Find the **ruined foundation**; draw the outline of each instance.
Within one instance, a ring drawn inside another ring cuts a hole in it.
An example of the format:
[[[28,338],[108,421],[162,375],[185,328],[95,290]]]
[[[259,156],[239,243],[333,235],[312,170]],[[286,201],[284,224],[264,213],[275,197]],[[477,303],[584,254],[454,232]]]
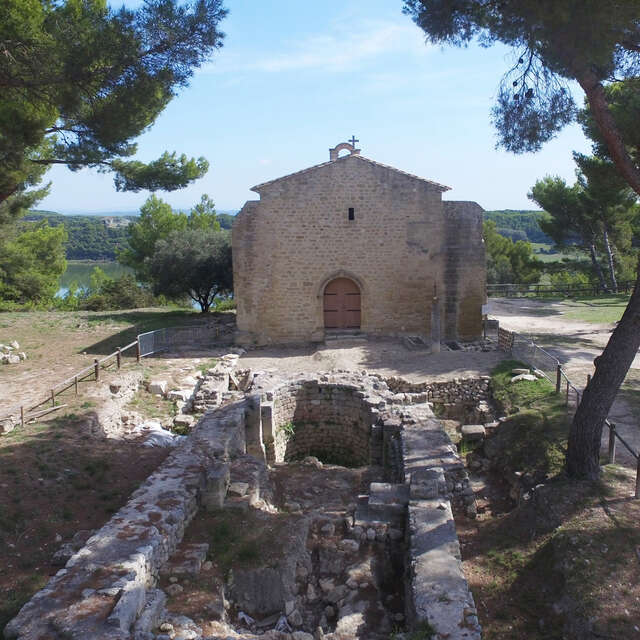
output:
[[[481,635],[473,599],[462,571],[451,502],[474,502],[467,475],[453,445],[432,412],[425,390],[393,390],[379,377],[339,373],[277,381],[268,377],[256,377],[251,394],[229,405],[208,410],[189,436],[132,496],[129,502],[29,601],[5,629],[5,638],[152,639],[159,638],[279,638],[308,639],[387,638],[392,630],[433,629],[435,638],[476,640]],[[229,573],[215,573],[216,555],[209,552],[205,527],[224,519],[267,527],[273,537],[263,551],[270,560],[257,567],[234,566]],[[207,630],[181,613],[181,576],[205,576],[198,581],[212,591],[206,603]],[[297,489],[302,502],[291,502],[291,492]]]

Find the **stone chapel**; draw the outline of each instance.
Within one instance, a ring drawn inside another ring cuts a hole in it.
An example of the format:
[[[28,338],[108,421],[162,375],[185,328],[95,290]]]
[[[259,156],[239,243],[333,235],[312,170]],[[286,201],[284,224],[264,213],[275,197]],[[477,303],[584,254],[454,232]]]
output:
[[[448,187],[363,157],[353,141],[331,148],[329,161],[252,187],[261,199],[247,202],[235,218],[232,231],[234,293],[237,305],[237,343],[257,345],[322,341],[329,331],[401,336],[408,335],[437,340],[472,340],[481,336],[486,277],[485,252],[482,236],[483,209],[475,202],[441,200]]]

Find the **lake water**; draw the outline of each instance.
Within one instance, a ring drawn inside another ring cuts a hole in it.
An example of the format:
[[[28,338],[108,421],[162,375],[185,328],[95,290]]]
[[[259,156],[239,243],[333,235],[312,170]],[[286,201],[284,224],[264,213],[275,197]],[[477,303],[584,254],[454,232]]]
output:
[[[131,269],[116,262],[82,261],[68,261],[67,265],[67,269],[60,279],[60,288],[56,295],[60,297],[65,295],[69,288],[69,285],[74,282],[81,288],[89,286],[91,273],[96,266],[102,269],[108,277],[115,278],[127,273],[132,273]]]

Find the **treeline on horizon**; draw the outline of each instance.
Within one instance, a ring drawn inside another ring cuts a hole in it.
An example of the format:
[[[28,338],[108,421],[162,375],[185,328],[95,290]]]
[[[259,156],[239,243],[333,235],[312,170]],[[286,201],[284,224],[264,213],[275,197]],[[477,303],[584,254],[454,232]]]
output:
[[[53,227],[63,225],[68,235],[68,239],[65,244],[66,258],[72,260],[115,261],[117,256],[117,252],[127,247],[127,223],[136,220],[138,216],[128,216],[65,215],[48,211],[31,211],[20,220],[20,225],[26,230],[40,223],[44,222]],[[229,214],[218,213],[217,218],[222,229],[230,229],[234,216]]]
[[[493,211],[484,211],[484,221],[490,220],[496,223],[496,229],[500,235],[507,237],[514,241],[522,240],[534,243],[553,244],[553,240],[541,230],[538,221],[543,217],[547,215],[542,211],[518,210],[497,210]]]

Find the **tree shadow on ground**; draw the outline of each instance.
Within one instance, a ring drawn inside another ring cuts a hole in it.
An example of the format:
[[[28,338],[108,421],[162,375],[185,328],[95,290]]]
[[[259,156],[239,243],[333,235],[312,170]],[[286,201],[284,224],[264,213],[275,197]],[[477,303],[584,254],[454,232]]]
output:
[[[0,480],[3,490],[0,494],[0,577],[0,630],[16,614],[19,609],[61,567],[52,565],[52,556],[64,542],[68,542],[77,531],[100,528],[128,499],[130,495],[166,457],[167,450],[147,448],[133,442],[92,437],[89,425],[96,423],[96,414],[89,412],[71,413],[44,421],[19,427],[0,439]]]
[[[562,303],[564,299],[544,299],[522,298],[489,298],[489,302],[495,302],[494,309],[488,313],[490,316],[496,314],[501,316],[503,311],[505,315],[513,315],[535,317],[542,317],[562,315],[566,310],[550,305]],[[509,314],[507,310],[518,313],[513,313]]]
[[[159,314],[157,311],[133,310],[129,311],[91,315],[86,318],[89,324],[94,326],[101,323],[127,324],[131,325],[105,339],[91,345],[81,347],[79,350],[91,355],[107,355],[135,341],[140,334],[164,328],[183,327],[208,327],[220,329],[215,341],[225,345],[231,343],[235,325],[235,314],[227,312],[203,314],[182,310],[174,310]],[[185,346],[195,350],[196,345],[184,345],[179,345],[183,352]],[[171,357],[171,352],[164,352],[163,357]],[[216,345],[209,344],[202,347],[211,347]]]

